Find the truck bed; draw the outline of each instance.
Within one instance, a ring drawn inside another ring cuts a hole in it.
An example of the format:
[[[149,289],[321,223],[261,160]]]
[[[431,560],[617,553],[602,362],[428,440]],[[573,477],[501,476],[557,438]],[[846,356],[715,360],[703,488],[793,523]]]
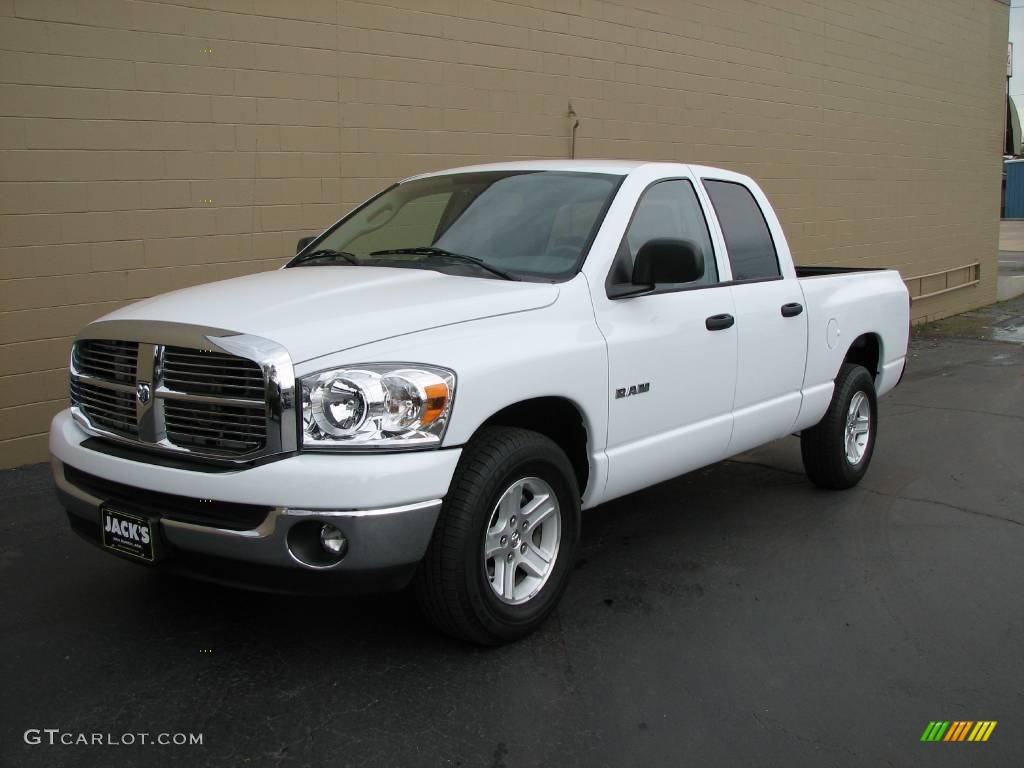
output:
[[[874,268],[834,266],[794,265],[796,272],[797,278],[803,278],[841,274],[849,273],[881,271],[882,268]]]

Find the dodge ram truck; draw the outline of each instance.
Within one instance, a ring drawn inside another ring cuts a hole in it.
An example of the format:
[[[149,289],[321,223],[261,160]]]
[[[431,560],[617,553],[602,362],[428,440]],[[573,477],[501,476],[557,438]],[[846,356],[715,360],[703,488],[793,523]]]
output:
[[[73,530],[110,554],[155,568],[231,584],[288,592],[412,589],[425,616],[444,632],[482,645],[522,638],[545,620],[565,590],[580,537],[581,511],[788,435],[799,435],[805,472],[816,485],[839,490],[854,486],[868,470],[878,432],[877,398],[897,385],[904,369],[909,333],[909,294],[896,270],[795,266],[783,228],[762,189],[746,175],[698,165],[594,160],[517,162],[469,167],[416,176],[389,187],[316,236],[300,239],[296,255],[280,269],[175,291],[124,307],[84,327],[70,350],[70,405],[53,419],[49,442],[56,488]]]

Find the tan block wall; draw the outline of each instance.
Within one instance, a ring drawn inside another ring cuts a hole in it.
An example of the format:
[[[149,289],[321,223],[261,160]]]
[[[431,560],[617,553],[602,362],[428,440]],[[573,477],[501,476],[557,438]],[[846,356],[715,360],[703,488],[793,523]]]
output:
[[[293,251],[295,239],[319,229],[397,177],[454,165],[501,159],[568,156],[570,99],[578,117],[577,156],[689,160],[733,168],[757,177],[777,204],[800,262],[897,267],[908,276],[981,261],[981,285],[923,301],[914,310],[918,318],[939,316],[991,302],[995,294],[1007,7],[996,0],[387,0],[375,3],[347,0],[0,0],[0,467],[44,459],[48,420],[65,403],[69,340],[84,323],[128,302],[177,287],[275,267]]]

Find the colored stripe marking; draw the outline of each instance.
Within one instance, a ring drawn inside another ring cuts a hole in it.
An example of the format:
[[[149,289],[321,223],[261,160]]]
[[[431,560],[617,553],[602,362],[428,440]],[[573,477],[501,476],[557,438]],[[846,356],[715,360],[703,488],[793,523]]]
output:
[[[945,741],[961,741],[961,735],[969,724],[967,721],[955,721],[952,727],[946,737]]]
[[[988,741],[998,721],[930,721],[919,739],[923,742],[933,742],[940,741],[957,742],[970,741],[975,742]]]

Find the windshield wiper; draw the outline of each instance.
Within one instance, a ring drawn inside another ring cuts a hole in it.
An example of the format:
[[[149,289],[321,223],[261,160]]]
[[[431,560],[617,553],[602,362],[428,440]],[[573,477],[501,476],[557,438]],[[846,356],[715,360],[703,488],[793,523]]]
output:
[[[293,259],[292,266],[296,266],[311,260],[326,258],[340,259],[352,265],[360,265],[361,263],[355,255],[347,252],[330,249],[319,249],[311,252],[300,254]]]
[[[398,248],[373,251],[368,255],[373,256],[407,254],[420,255],[431,257],[445,258],[456,261],[460,261],[473,264],[507,280],[516,280],[511,274],[489,264],[482,259],[477,257],[457,253],[434,247],[425,246],[421,247]]]

